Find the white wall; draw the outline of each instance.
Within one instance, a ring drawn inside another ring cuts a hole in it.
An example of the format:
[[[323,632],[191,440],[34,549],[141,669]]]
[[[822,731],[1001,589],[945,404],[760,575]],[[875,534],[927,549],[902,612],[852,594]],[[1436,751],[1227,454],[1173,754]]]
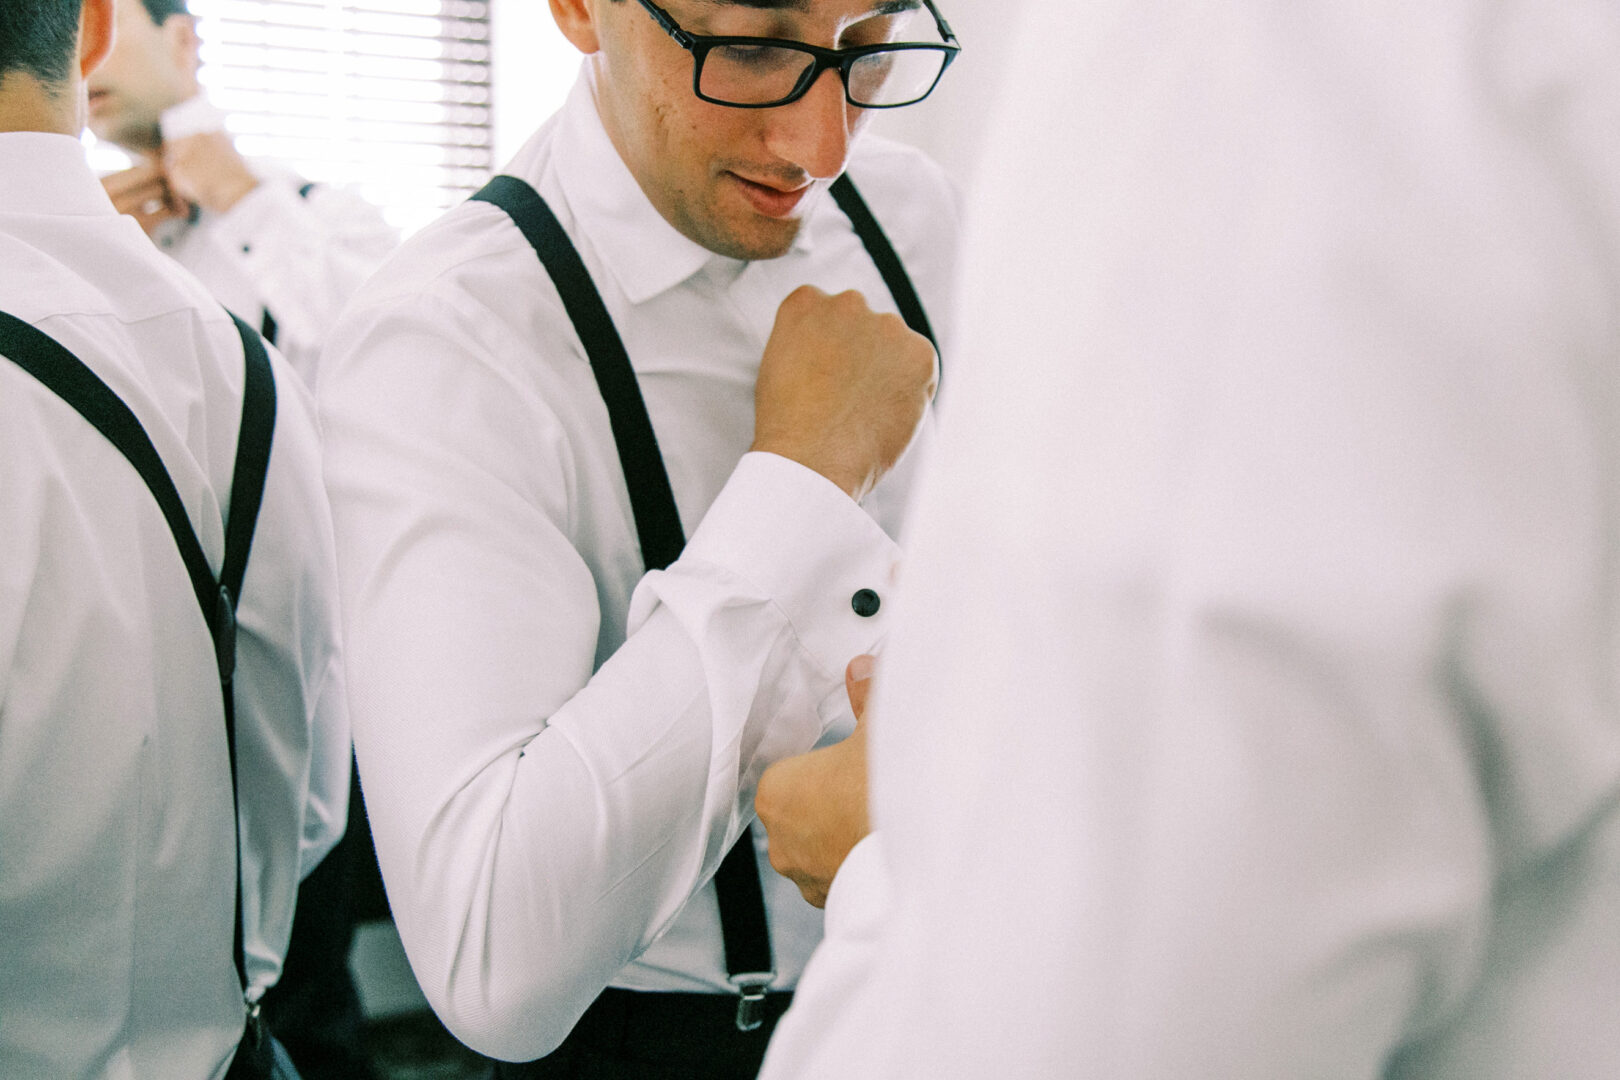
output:
[[[558,31],[546,0],[491,0],[495,159],[498,167],[505,165],[536,127],[561,105],[575,79],[581,55]]]
[[[1001,76],[1009,32],[1026,0],[935,0],[962,46],[962,51],[930,98],[917,105],[879,114],[873,129],[923,148],[950,173],[965,192],[971,190],[978,155]],[[1068,12],[1068,5],[1057,5],[1059,12]]]

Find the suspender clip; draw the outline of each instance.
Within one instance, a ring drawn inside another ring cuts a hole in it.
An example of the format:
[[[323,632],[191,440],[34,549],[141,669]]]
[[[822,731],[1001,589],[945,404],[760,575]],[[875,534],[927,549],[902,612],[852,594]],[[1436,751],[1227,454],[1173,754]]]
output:
[[[735,1022],[738,1030],[744,1032],[757,1030],[764,1024],[767,987],[775,978],[775,972],[752,972],[730,975],[729,980],[739,995],[739,999]]]
[[[215,606],[214,633],[214,643],[221,684],[224,688],[232,685],[235,667],[237,627],[234,604],[229,588],[223,584],[218,587]]]
[[[250,1001],[244,998],[245,1014],[245,1029],[250,1045],[256,1048],[264,1041],[265,1028],[261,1013],[261,1005],[259,1001]]]

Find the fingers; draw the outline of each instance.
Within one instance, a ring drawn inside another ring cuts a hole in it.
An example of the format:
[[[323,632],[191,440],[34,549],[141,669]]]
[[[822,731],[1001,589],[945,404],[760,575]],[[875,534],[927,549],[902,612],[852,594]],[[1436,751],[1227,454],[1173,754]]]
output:
[[[824,905],[830,886],[849,851],[871,831],[867,805],[866,747],[862,728],[842,742],[774,763],[763,773],[756,791],[755,809],[766,832],[770,866],[793,882],[807,901],[817,907]]]
[[[871,680],[875,667],[875,657],[870,654],[861,654],[850,661],[846,668],[845,679],[846,687],[852,710],[858,722],[864,720],[871,684]]]
[[[258,181],[225,132],[206,132],[166,142],[164,150],[164,163],[174,190],[185,198],[219,214],[227,211],[258,185]]]
[[[163,185],[166,174],[161,164],[156,162],[143,162],[128,169],[103,176],[101,181],[105,190],[116,206],[121,200],[129,197],[133,191],[149,189],[153,184]]]
[[[167,174],[159,164],[143,163],[132,168],[103,178],[102,183],[117,212],[133,217],[149,235],[161,222],[186,215],[187,208],[169,187]]]

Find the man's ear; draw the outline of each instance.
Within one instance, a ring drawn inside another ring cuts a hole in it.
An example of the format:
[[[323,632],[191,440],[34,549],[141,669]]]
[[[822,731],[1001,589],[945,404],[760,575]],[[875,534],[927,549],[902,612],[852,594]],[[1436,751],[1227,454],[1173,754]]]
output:
[[[200,39],[197,33],[195,18],[188,14],[172,14],[167,17],[159,28],[172,61],[176,67],[194,77],[200,69]]]
[[[583,53],[592,54],[599,50],[600,43],[596,25],[595,0],[549,0],[554,20],[565,37]]]
[[[81,79],[86,77],[104,62],[111,51],[114,39],[114,19],[113,0],[83,0],[81,12],[78,65]]]

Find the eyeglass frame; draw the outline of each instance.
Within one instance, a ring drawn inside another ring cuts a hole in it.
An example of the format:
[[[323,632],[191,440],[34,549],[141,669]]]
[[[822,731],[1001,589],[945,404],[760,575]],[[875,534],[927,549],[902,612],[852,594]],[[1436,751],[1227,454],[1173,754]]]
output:
[[[749,109],[772,108],[791,104],[803,98],[827,70],[838,70],[847,103],[856,107],[868,109],[900,108],[920,103],[932,93],[962,47],[932,0],[920,0],[933,18],[942,39],[940,43],[896,42],[831,49],[791,39],[744,36],[716,36],[695,34],[682,28],[670,14],[651,0],[638,1],[661,28],[693,57],[693,93],[701,100],[724,107]],[[709,52],[718,47],[731,45],[777,47],[806,53],[814,59],[808,77],[801,76],[799,85],[787,97],[771,102],[743,103],[720,100],[704,94],[700,87],[703,66]],[[849,84],[850,72],[855,62],[869,55],[919,49],[942,52],[944,59],[934,81],[922,95],[910,101],[889,105],[863,105],[852,98]]]

